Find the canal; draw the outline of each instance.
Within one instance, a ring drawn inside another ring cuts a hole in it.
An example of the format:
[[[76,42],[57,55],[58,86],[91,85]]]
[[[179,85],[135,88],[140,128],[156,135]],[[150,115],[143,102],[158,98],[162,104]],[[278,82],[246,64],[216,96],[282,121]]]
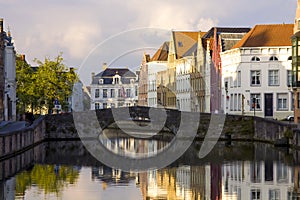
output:
[[[92,200],[128,200],[160,200],[164,199],[168,200],[211,199],[215,200],[222,199],[297,199],[300,195],[300,178],[299,151],[283,148],[276,148],[269,144],[246,142],[225,142],[219,141],[209,154],[204,158],[199,159],[199,151],[203,141],[194,141],[184,154],[171,164],[159,169],[150,169],[142,171],[125,171],[107,166],[95,159],[80,141],[47,141],[10,158],[0,161],[0,199],[24,199],[28,200],[41,199],[52,199],[73,200],[77,199]],[[122,151],[122,155],[131,158],[137,156],[142,158],[154,155],[168,145],[169,139],[158,140],[145,138],[141,139],[114,136],[109,142],[105,140],[105,145],[115,153],[117,145]]]

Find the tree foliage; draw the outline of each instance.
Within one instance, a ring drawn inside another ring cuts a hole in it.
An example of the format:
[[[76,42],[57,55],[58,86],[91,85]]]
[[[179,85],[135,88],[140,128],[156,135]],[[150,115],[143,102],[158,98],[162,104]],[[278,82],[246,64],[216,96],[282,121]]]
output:
[[[54,105],[53,103],[55,99],[58,99],[64,110],[67,105],[66,98],[71,95],[74,83],[78,80],[77,76],[73,69],[66,67],[63,63],[63,58],[61,53],[54,59],[46,58],[42,61],[37,59],[33,60],[37,63],[38,67],[33,68],[29,65],[25,61],[21,59],[17,59],[16,65],[17,85],[17,94],[19,101],[19,110],[24,112],[26,108],[31,107],[32,111],[37,110],[44,108],[51,110]]]

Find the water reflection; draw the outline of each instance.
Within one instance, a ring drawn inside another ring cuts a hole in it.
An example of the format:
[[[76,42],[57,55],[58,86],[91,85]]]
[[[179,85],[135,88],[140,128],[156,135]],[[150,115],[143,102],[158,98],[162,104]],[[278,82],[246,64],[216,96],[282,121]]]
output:
[[[41,191],[45,194],[54,193],[58,196],[61,196],[61,192],[65,189],[64,188],[71,184],[76,184],[79,175],[80,167],[61,166],[59,165],[44,165],[36,164],[33,168],[27,171],[24,171],[16,175],[16,185],[15,190],[16,194],[16,198],[25,196],[25,191],[33,187],[37,187],[39,191]]]
[[[168,147],[171,140],[174,136],[172,134],[171,137],[165,138],[160,137],[159,139],[151,139],[130,137],[120,129],[116,130],[117,129],[105,129],[99,136],[100,141],[107,149],[116,154],[121,155],[125,157],[136,158],[148,158],[156,155],[163,150]],[[162,136],[164,133],[159,134]]]
[[[297,151],[293,151],[277,149],[270,145],[258,143],[233,143],[227,147],[225,143],[219,142],[212,152],[204,159],[198,159],[198,152],[202,142],[196,142],[182,157],[166,168],[155,170],[150,170],[138,173],[134,172],[124,172],[119,169],[114,169],[102,164],[89,155],[80,141],[54,142],[45,143],[34,151],[30,150],[22,155],[0,162],[0,172],[3,176],[0,186],[1,199],[82,199],[110,199],[175,200],[219,200],[224,199],[233,200],[262,199],[260,200],[276,199],[287,200],[300,198],[300,170]],[[143,140],[144,148],[132,148],[137,146],[127,145],[135,152],[145,151],[156,143],[158,148],[161,141]],[[9,168],[19,162],[14,168],[21,170],[16,174]],[[139,140],[132,144],[139,144]],[[124,143],[129,141],[122,139]],[[153,152],[153,148],[149,149]]]

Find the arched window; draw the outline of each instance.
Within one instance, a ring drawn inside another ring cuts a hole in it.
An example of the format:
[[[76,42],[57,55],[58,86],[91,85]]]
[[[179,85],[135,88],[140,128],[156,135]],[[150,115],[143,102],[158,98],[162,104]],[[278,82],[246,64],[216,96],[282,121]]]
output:
[[[260,61],[260,58],[256,56],[255,56],[251,58],[251,61]]]
[[[271,56],[269,60],[272,61],[278,61],[278,58],[275,56]]]

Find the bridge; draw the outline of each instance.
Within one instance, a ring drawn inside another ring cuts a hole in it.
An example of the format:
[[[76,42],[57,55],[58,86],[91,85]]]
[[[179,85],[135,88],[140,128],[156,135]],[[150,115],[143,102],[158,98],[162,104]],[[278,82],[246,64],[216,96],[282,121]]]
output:
[[[224,117],[224,125],[221,130],[221,138],[226,139],[229,135],[231,139],[259,140],[272,142],[285,136],[287,132],[291,132],[298,126],[295,124],[291,124],[275,120],[251,116],[233,115],[226,115],[206,113],[185,112],[174,109],[162,108],[155,108],[139,106],[133,106],[135,107],[119,108],[110,108],[74,113],[68,113],[57,115],[47,115],[45,119],[46,123],[46,137],[51,139],[78,138],[78,133],[74,125],[74,121],[82,120],[86,124],[90,123],[89,127],[94,127],[95,122],[103,130],[107,128],[117,127],[127,129],[136,129],[140,131],[159,132],[160,130],[177,134],[181,126],[184,126],[186,130],[197,125],[197,134],[196,138],[204,138],[210,128],[218,128],[219,125],[217,120],[219,116]],[[300,146],[300,136],[299,141],[295,143]],[[91,116],[96,118],[96,120],[91,120]]]

